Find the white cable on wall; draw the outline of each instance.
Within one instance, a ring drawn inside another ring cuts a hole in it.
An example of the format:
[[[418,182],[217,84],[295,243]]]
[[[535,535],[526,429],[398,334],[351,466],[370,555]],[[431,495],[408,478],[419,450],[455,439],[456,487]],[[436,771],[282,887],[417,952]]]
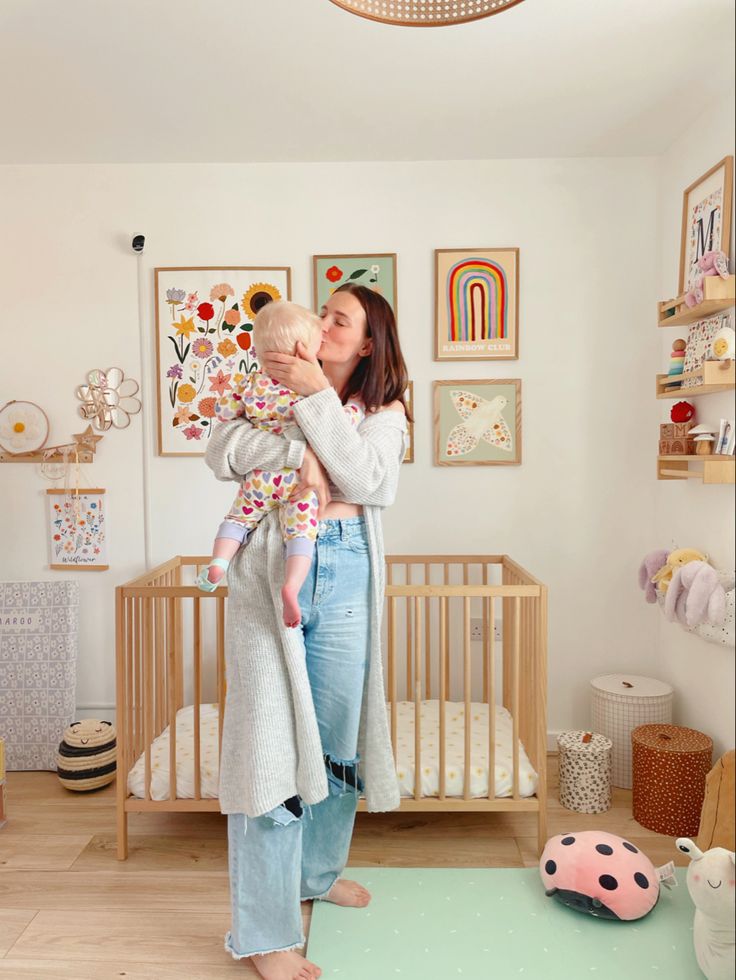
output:
[[[153,416],[151,409],[153,402],[149,381],[151,377],[148,363],[145,324],[142,253],[137,253],[137,273],[139,336],[141,373],[140,388],[146,394],[143,399],[144,407],[142,422],[142,456],[144,557],[146,570],[152,568],[152,552],[150,515],[151,511],[150,449],[151,445],[150,427]],[[144,411],[147,406],[149,411]]]

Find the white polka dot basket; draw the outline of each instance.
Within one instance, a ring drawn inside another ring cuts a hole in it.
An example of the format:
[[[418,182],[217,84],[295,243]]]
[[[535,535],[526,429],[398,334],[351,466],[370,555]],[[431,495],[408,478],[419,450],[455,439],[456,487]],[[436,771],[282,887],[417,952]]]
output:
[[[559,800],[564,807],[575,812],[591,814],[606,812],[611,806],[612,741],[599,733],[579,731],[561,732],[557,737],[559,756]]]

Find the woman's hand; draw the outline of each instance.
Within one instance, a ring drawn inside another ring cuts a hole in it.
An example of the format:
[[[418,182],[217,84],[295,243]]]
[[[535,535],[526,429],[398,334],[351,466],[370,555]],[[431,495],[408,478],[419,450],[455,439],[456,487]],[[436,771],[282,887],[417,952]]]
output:
[[[308,396],[331,386],[325,376],[315,354],[310,356],[303,344],[297,342],[297,356],[267,351],[259,354],[259,359],[262,370],[268,375],[274,378],[299,395]]]
[[[311,448],[307,446],[304,455],[302,465],[299,471],[300,482],[292,494],[292,499],[299,497],[306,491],[311,490],[316,491],[319,501],[318,518],[322,518],[325,509],[332,499],[329,489],[329,485],[326,471]]]

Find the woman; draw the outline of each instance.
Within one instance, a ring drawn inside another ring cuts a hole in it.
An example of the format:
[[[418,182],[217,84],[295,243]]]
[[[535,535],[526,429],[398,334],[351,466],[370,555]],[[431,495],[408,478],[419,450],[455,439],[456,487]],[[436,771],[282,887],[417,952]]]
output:
[[[364,792],[369,812],[397,809],[400,799],[387,723],[380,644],[384,565],[380,511],[393,502],[406,446],[406,413],[403,399],[407,378],[391,307],[377,292],[349,284],[332,294],[322,311],[324,338],[318,360],[264,352],[260,359],[264,371],[305,397],[293,407],[300,428],[282,437],[259,431],[240,419],[218,425],[210,438],[205,460],[220,480],[236,479],[254,468],[298,467],[302,485],[316,487],[324,503],[314,561],[300,596],[302,630],[285,629],[280,616],[280,583],[283,578],[283,546],[275,513],[264,519],[230,565],[226,655],[228,680],[220,774],[220,805],[227,817],[233,922],[224,946],[237,959],[251,956],[263,980],[315,980],[322,971],[295,951],[304,944],[300,900],[321,899],[355,907],[366,906],[371,896],[362,886],[339,877],[347,859],[359,792]],[[341,404],[351,396],[363,400],[367,416],[356,431],[347,419]]]

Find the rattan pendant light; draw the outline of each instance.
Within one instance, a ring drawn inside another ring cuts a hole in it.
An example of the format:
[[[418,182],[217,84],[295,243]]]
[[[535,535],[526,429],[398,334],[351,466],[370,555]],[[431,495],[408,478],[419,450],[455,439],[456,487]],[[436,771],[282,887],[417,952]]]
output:
[[[346,10],[368,19],[394,25],[424,27],[448,26],[484,18],[504,11],[522,2],[522,0],[330,0],[336,5]]]

